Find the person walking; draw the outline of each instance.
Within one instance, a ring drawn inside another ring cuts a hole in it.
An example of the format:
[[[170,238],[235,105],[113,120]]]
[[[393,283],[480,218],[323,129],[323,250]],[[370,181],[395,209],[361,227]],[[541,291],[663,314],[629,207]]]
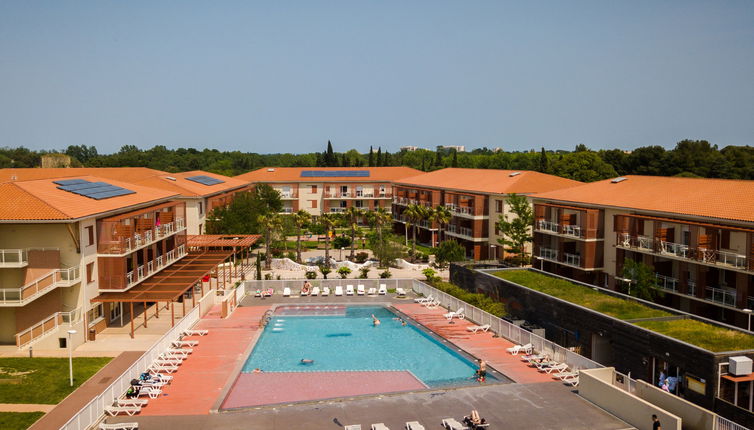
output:
[[[658,415],[653,414],[652,417],[653,424],[652,425],[652,429],[655,430],[662,430],[660,421],[659,420],[657,416]]]

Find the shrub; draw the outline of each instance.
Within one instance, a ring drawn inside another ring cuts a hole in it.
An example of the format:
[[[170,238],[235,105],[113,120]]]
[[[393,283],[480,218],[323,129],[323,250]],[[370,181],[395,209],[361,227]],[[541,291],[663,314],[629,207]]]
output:
[[[390,278],[392,275],[388,268],[386,270],[382,272],[379,274],[380,278],[385,279]]]
[[[305,275],[306,279],[310,279],[311,280],[316,279],[316,271],[312,270],[307,270],[305,273]]]
[[[366,279],[368,278],[368,274],[371,269],[371,268],[367,266],[359,269],[360,271],[360,276],[358,276],[362,279]]]
[[[338,249],[350,247],[351,243],[351,241],[349,237],[343,236],[338,236],[332,241],[332,245],[334,249]]]
[[[332,272],[332,269],[330,267],[323,265],[319,267],[321,272],[323,276],[323,279],[327,279],[327,275]]]
[[[348,275],[352,272],[350,268],[346,266],[342,266],[344,267],[340,267],[337,272],[339,273],[342,279],[346,279]]]
[[[282,250],[277,249],[273,249],[272,252],[272,257],[275,258],[282,258],[284,255]]]
[[[281,280],[281,275],[278,274],[276,277],[276,280]]]
[[[272,275],[271,273],[267,273],[265,274],[264,275],[264,279],[267,280],[272,280]]]
[[[430,268],[425,269],[421,271],[425,275],[427,283],[432,283],[436,280],[440,280],[439,279],[436,275],[438,275],[436,271]]]
[[[355,262],[361,264],[362,264],[367,261],[368,257],[369,256],[367,252],[359,252],[355,254]]]
[[[291,251],[286,254],[286,258],[290,259],[294,261],[296,261],[296,257],[297,257],[295,252]]]
[[[431,284],[436,288],[455,297],[494,315],[502,318],[507,314],[505,306],[502,302],[498,302],[482,293],[472,293],[462,288],[450,283],[442,281],[436,281]]]

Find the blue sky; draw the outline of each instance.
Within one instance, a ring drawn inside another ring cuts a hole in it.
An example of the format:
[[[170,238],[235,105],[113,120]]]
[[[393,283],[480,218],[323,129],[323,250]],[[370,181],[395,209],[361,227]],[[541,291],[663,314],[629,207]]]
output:
[[[52,149],[75,144],[96,145],[101,153],[115,152],[123,145],[210,148],[264,153],[321,151],[329,138],[337,151],[353,148],[366,152],[370,145],[393,151],[406,144],[427,147],[462,144],[471,147],[571,149],[580,142],[594,149],[661,145],[669,148],[682,138],[706,139],[720,146],[754,144],[754,2],[748,1],[436,1],[309,1],[296,2],[8,1],[0,3],[0,146]]]

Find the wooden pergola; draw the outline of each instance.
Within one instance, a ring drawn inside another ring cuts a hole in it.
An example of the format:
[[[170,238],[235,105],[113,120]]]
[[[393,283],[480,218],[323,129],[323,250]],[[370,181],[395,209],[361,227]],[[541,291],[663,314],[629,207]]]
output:
[[[259,235],[189,235],[187,238],[187,247],[191,250],[214,250],[233,251],[234,264],[236,256],[240,256],[241,260],[240,267],[243,275],[250,253],[250,248],[262,237]],[[235,271],[238,266],[235,263],[233,267]],[[234,276],[237,276],[237,272],[234,272]]]
[[[104,292],[90,301],[94,302],[129,303],[130,307],[130,313],[131,337],[134,338],[134,303],[144,303],[144,326],[147,327],[147,303],[157,303],[156,317],[159,318],[159,302],[166,302],[171,311],[171,326],[175,325],[175,311],[173,303],[195,286],[199,286],[202,297],[204,293],[203,280],[214,272],[220,283],[221,277],[224,286],[226,277],[230,279],[232,274],[230,268],[226,268],[225,263],[231,259],[233,251],[190,251],[185,257],[174,263],[148,279],[125,292]],[[192,293],[192,305],[196,306],[196,295]],[[182,301],[183,309],[183,315],[185,315],[185,301]]]

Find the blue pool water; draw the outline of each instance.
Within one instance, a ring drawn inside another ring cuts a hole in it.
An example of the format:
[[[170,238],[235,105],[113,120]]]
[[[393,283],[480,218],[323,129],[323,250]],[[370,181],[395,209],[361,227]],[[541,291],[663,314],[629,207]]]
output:
[[[344,316],[274,316],[268,324],[243,368],[242,372],[250,372],[257,368],[267,372],[280,371],[409,370],[429,387],[470,384],[476,383],[473,377],[477,366],[460,355],[410,324],[403,326],[395,319],[396,315],[385,307],[354,306],[345,308]],[[372,313],[382,321],[379,327],[372,327]],[[301,364],[301,358],[314,360],[313,364]]]

